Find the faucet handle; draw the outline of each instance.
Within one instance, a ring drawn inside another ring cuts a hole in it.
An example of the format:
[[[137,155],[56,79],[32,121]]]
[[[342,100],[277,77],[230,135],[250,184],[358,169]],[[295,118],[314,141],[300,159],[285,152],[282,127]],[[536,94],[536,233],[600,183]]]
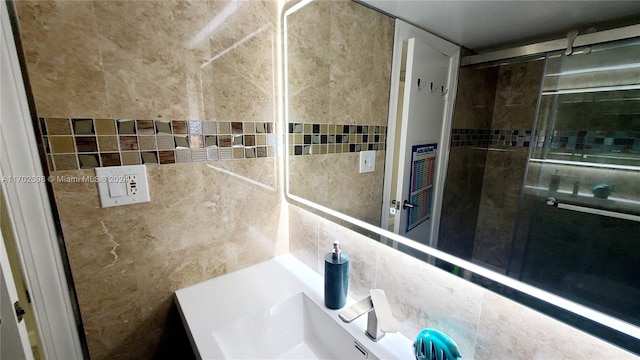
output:
[[[359,317],[373,310],[373,305],[371,300],[371,296],[369,296],[339,313],[339,318],[345,322],[349,323],[353,321]]]
[[[385,294],[384,290],[380,289],[370,289],[370,296],[371,300],[378,322],[378,326],[380,330],[384,333],[394,333],[398,331],[398,322],[391,312],[389,304]]]

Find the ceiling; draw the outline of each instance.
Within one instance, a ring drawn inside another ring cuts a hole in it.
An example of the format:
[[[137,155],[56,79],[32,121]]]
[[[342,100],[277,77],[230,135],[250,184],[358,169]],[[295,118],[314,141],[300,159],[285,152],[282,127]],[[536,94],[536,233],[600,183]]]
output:
[[[592,1],[588,0],[576,1],[534,1],[526,0],[494,1],[476,0],[472,1],[392,0],[358,0],[424,29],[438,36],[477,52],[482,52],[565,37],[569,30],[576,29],[583,33],[593,26],[599,30],[633,24],[640,23],[640,1]]]

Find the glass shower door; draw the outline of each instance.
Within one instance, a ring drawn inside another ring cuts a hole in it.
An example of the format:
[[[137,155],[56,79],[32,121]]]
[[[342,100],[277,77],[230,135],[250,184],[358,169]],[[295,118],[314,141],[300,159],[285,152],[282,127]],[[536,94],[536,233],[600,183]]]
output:
[[[534,139],[531,145],[509,270],[510,274],[536,286],[640,326],[640,62],[640,39],[583,47],[569,56],[561,52],[547,55]]]

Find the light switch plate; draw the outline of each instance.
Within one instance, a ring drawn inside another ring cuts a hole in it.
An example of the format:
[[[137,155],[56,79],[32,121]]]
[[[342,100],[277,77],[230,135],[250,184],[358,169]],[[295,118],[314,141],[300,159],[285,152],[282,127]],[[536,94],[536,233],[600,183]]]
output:
[[[373,172],[375,169],[375,151],[361,151],[360,154],[359,169],[359,173],[364,173]]]
[[[128,166],[104,167],[95,169],[102,208],[146,202],[150,202],[149,190],[145,165],[132,165]]]

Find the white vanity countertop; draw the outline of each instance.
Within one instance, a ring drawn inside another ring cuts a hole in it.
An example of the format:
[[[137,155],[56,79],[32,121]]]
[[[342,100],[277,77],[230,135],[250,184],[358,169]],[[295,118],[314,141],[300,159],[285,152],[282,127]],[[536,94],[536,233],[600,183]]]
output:
[[[398,333],[387,334],[376,344],[364,334],[368,316],[362,316],[348,325],[338,318],[338,310],[331,310],[324,307],[323,294],[324,284],[321,276],[288,253],[259,264],[187,287],[176,291],[176,302],[197,357],[203,359],[224,358],[214,338],[214,329],[246,316],[266,309],[302,291],[333,318],[358,341],[367,347],[376,347],[376,354],[382,358],[399,359],[414,359],[411,340]],[[348,298],[346,307],[355,303],[355,299]]]

